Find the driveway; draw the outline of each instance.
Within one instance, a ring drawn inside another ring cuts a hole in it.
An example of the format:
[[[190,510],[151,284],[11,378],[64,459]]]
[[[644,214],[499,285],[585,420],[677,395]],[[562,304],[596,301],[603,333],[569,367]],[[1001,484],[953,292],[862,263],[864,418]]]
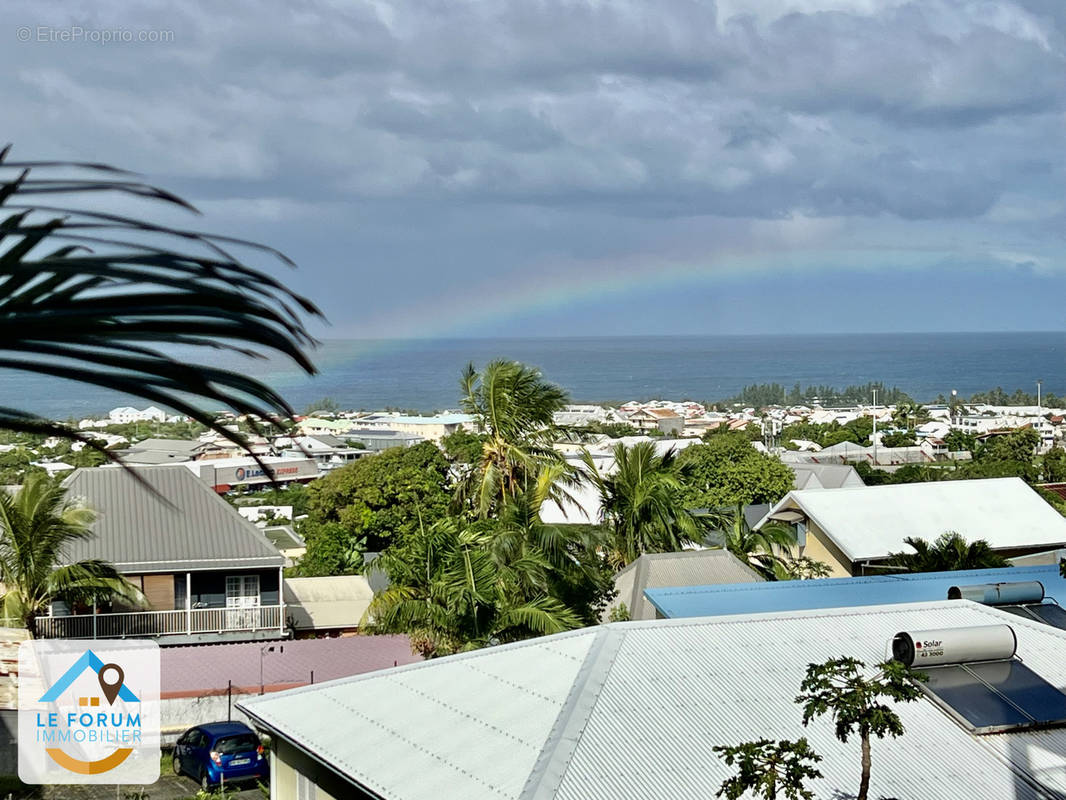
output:
[[[45,786],[39,796],[44,800],[140,800],[142,787],[144,800],[184,800],[194,798],[199,787],[192,779],[165,774],[154,784],[145,787],[135,786],[98,785],[78,786]],[[263,796],[258,788],[254,785],[228,797],[238,800],[262,800]]]

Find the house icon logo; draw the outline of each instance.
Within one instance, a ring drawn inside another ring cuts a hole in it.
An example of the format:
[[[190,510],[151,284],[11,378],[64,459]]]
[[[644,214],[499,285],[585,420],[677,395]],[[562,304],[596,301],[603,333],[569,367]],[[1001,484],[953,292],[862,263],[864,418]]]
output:
[[[151,642],[94,642],[90,649],[72,640],[29,641],[20,646],[19,727],[19,776],[28,783],[153,783],[159,776],[159,647]]]
[[[92,650],[88,650],[40,697],[39,703],[56,703],[87,670],[96,675],[102,695],[83,695],[78,697],[78,705],[82,710],[68,713],[66,723],[68,736],[62,736],[59,730],[60,719],[50,714],[43,720],[38,716],[39,735],[45,742],[84,741],[90,738],[104,740],[130,740],[130,744],[141,742],[140,714],[122,710],[114,711],[116,701],[121,701],[120,706],[127,704],[140,704],[140,700],[125,684],[125,673],[117,663],[105,663]],[[51,759],[62,768],[81,775],[90,775],[108,772],[123,763],[133,752],[133,747],[117,747],[102,759],[84,760],[67,753],[61,746],[44,748]],[[103,708],[101,699],[108,701],[111,710]]]

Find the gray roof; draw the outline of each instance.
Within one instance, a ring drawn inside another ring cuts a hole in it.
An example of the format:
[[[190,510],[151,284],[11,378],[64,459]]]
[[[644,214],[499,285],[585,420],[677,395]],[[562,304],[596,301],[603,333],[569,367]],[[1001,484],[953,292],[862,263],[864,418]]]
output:
[[[820,717],[804,728],[795,697],[808,665],[846,654],[872,664],[884,659],[887,642],[899,631],[1010,623],[1016,634],[1020,659],[1056,687],[1066,686],[1066,632],[967,601],[936,602],[603,625],[241,701],[238,705],[274,735],[292,742],[342,776],[384,800],[502,800],[630,800],[711,797],[733,770],[710,750],[712,744],[734,744],[758,738],[794,739],[804,735],[824,760],[818,765],[824,777],[808,783],[816,798],[851,797],[858,784],[858,743],[837,741],[832,720]],[[1066,728],[974,736],[928,699],[895,706],[907,731],[901,738],[875,743],[871,796],[947,800],[981,797],[1020,800],[1066,796]]]
[[[198,440],[191,440],[156,438],[150,438],[134,444],[120,453],[119,458],[128,464],[138,464],[151,465],[181,462],[190,460],[198,453],[206,449],[205,443]]]
[[[834,489],[849,486],[861,486],[865,485],[861,477],[852,465],[824,464],[807,463],[790,465],[795,475],[795,489],[817,488]]]
[[[644,595],[644,590],[650,588],[683,587],[730,583],[746,583],[764,580],[761,576],[726,550],[691,550],[680,552],[642,555],[615,576],[614,582],[618,595],[611,605],[626,604],[632,620],[647,620],[656,618],[656,610]]]
[[[109,466],[77,470],[64,481],[69,497],[81,499],[98,513],[94,526],[95,537],[73,543],[65,553],[70,561],[95,558],[110,561],[123,573],[222,569],[228,567],[252,567],[275,568],[282,566],[284,559],[257,528],[182,465],[131,467],[159,496],[140,484],[126,469]]]

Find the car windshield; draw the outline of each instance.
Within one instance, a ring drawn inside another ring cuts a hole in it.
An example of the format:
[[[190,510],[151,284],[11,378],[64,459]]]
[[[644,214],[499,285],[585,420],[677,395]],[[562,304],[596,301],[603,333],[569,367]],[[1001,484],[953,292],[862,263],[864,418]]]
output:
[[[259,747],[260,743],[256,736],[252,734],[240,734],[240,735],[225,737],[218,740],[215,745],[215,750],[221,754],[232,754],[255,750]]]

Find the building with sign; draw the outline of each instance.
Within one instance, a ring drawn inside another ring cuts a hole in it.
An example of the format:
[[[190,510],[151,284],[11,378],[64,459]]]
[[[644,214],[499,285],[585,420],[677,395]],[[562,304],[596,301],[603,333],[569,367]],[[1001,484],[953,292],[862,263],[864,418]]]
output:
[[[311,458],[295,458],[266,456],[257,461],[250,457],[215,459],[185,463],[181,465],[220,493],[245,489],[257,489],[273,482],[284,486],[295,482],[306,483],[318,478],[321,473],[317,462]]]

